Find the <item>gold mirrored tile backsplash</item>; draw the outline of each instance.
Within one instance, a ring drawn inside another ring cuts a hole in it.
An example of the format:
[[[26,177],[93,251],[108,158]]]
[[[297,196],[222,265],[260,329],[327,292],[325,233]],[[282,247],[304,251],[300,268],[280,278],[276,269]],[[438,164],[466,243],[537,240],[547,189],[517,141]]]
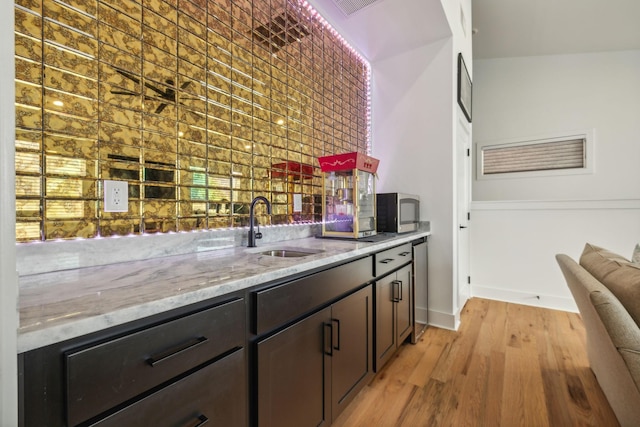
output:
[[[329,154],[369,150],[369,66],[303,0],[18,0],[15,5],[16,123],[16,231],[19,242],[248,226],[248,207],[254,196],[264,195],[273,203],[272,215],[267,215],[263,204],[257,205],[257,216],[262,225],[321,221],[321,177],[316,158]],[[103,180],[128,181],[128,212],[110,213],[103,211]],[[302,212],[293,212],[292,200],[294,193],[303,194]]]

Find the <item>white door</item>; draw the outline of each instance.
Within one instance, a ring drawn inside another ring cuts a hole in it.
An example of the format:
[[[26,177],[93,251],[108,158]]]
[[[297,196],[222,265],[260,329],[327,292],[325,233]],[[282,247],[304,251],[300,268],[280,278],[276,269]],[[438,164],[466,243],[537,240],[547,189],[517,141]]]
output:
[[[457,165],[457,215],[458,225],[457,282],[458,288],[457,298],[458,308],[461,309],[470,297],[470,288],[469,279],[470,275],[469,268],[470,261],[469,256],[469,215],[470,195],[471,155],[470,149],[471,145],[471,126],[463,115],[459,114],[456,136],[457,142],[456,159]]]

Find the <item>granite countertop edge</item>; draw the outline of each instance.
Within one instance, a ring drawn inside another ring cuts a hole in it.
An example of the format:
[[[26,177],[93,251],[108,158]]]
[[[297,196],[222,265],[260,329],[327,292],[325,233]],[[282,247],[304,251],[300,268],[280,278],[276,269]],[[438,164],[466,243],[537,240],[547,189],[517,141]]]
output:
[[[377,252],[430,235],[430,231],[418,231],[412,233],[400,234],[378,242],[363,242],[328,239],[306,238],[272,243],[258,248],[238,247],[213,251],[204,254],[198,253],[74,270],[21,277],[19,303],[20,325],[18,332],[18,354],[169,311],[192,304],[244,290],[256,286]],[[318,249],[324,252],[301,258],[282,258],[266,256],[259,253],[276,247]],[[85,294],[77,295],[77,286]]]

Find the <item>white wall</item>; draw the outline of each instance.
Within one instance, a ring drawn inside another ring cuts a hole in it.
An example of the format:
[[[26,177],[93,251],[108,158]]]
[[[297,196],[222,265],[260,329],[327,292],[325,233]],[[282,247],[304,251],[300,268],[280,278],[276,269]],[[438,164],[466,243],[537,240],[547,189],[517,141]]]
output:
[[[372,136],[373,155],[381,160],[378,172],[378,192],[398,191],[417,194],[421,197],[421,220],[430,220],[432,233],[429,246],[429,324],[457,330],[459,322],[458,284],[457,193],[462,183],[457,182],[456,161],[456,135],[460,113],[456,100],[457,53],[462,51],[467,58],[471,58],[471,0],[442,0],[442,16],[428,16],[425,23],[444,19],[451,30],[451,37],[372,63]],[[462,29],[460,8],[464,9],[466,32]]]
[[[474,61],[474,141],[482,142],[591,129],[595,131],[595,170],[594,174],[494,180],[474,180],[471,228],[471,274],[473,295],[575,311],[575,305],[554,258],[557,253],[565,253],[577,259],[587,241],[630,257],[635,243],[640,241],[640,140],[640,51],[485,60]]]
[[[640,242],[640,201],[614,201],[532,202],[477,202],[472,203],[471,238],[471,263],[472,295],[482,297],[576,312],[577,308],[556,262],[555,254],[564,253],[578,260],[586,242],[607,248],[630,259],[635,244]]]
[[[453,138],[451,122],[453,100],[451,96],[453,73],[451,64],[452,42],[450,38],[372,64],[373,138],[373,156],[381,160],[378,171],[377,192],[405,192],[419,195],[421,199],[421,220],[430,220],[432,233],[429,245],[429,320],[431,324],[453,327],[452,285],[453,281],[453,183],[452,162]]]
[[[0,69],[0,255],[0,316],[0,426],[17,426],[17,324],[17,281],[15,257],[15,238],[14,147],[15,135],[14,124],[15,120],[14,63],[14,2],[0,2],[0,57],[4,63]]]
[[[474,141],[481,142],[591,129],[595,129],[595,173],[591,175],[568,175],[563,177],[474,181],[473,200],[511,200],[622,199],[637,198],[640,194],[640,119],[640,50],[622,52],[518,58],[474,61]]]

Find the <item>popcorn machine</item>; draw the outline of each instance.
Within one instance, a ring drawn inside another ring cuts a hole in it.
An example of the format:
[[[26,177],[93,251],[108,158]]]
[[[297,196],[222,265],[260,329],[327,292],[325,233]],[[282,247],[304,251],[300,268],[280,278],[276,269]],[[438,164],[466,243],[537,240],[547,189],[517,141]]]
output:
[[[359,238],[376,235],[376,226],[375,175],[380,160],[360,153],[355,152],[322,157],[319,158],[323,184],[322,193],[322,237],[332,237]]]

